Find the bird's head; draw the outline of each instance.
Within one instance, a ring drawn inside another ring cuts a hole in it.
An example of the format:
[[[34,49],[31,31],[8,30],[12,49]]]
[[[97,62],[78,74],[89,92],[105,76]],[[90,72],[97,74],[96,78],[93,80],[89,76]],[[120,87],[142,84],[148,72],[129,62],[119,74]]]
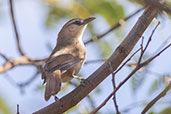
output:
[[[65,24],[59,33],[58,37],[62,39],[65,37],[66,38],[69,40],[71,38],[80,38],[82,35],[88,23],[95,19],[94,17],[90,17],[90,18],[83,19],[79,18],[76,18],[69,21]]]

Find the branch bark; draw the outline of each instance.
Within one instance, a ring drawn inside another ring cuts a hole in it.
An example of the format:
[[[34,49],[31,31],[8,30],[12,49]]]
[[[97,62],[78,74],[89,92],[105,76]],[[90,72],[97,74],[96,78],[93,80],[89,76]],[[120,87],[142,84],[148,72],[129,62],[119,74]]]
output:
[[[170,90],[171,86],[171,80],[169,84],[157,97],[156,97],[147,105],[141,113],[141,114],[145,114],[156,102],[166,95],[166,93]]]
[[[112,66],[113,71],[117,69],[118,67],[127,56],[134,47],[142,35],[153,19],[157,14],[158,13],[158,9],[156,8],[148,6],[142,15],[129,33],[125,39],[119,46],[108,60],[99,68],[91,75],[84,81],[84,84],[80,84],[78,87],[68,94],[57,101],[51,104],[46,107],[39,110],[39,111],[32,113],[35,114],[61,114],[68,110],[69,109],[74,106],[79,102],[86,96],[96,87],[111,73],[110,68],[111,67]],[[112,65],[110,67],[110,62],[111,64]]]
[[[30,65],[37,66],[41,65],[45,62],[46,58],[41,60],[36,60],[31,58],[27,56],[20,56],[20,57],[12,59],[9,59],[7,58],[5,63],[2,65],[0,65],[0,74],[3,73],[4,73],[9,70],[17,66],[22,65]]]

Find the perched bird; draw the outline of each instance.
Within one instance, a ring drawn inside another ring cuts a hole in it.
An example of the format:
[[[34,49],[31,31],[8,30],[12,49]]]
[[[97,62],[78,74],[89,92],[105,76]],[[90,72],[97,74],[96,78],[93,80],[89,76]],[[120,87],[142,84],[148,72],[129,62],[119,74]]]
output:
[[[56,95],[60,90],[61,88],[61,82],[65,82],[69,81],[74,77],[79,78],[79,77],[75,75],[80,71],[81,66],[83,65],[85,60],[86,52],[85,46],[82,40],[82,36],[85,29],[88,23],[95,19],[94,17],[89,17],[91,18],[83,19],[79,18],[73,19],[67,22],[62,28],[58,35],[57,44],[55,48],[53,50],[51,54],[45,63],[44,70],[42,76],[46,84],[45,91],[45,100],[48,101],[51,96],[55,96],[53,97],[57,98]]]

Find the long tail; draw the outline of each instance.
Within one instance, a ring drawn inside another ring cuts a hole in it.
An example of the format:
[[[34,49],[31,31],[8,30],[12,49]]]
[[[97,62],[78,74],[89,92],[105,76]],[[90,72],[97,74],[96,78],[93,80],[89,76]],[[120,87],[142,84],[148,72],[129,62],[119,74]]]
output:
[[[47,79],[46,80],[45,95],[45,100],[48,101],[52,95],[54,96],[55,95],[60,91],[61,87],[61,75],[60,70],[56,70],[55,72],[51,73],[46,73]]]

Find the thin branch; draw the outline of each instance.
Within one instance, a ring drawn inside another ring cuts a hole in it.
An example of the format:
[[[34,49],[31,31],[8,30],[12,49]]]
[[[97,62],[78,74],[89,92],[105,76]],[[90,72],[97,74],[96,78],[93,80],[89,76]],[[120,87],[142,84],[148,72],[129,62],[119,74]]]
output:
[[[4,63],[5,64],[0,65],[0,74],[3,73],[4,73],[9,70],[17,66],[22,65],[28,65],[39,66],[43,64],[44,64],[45,60],[46,62],[46,57],[45,59],[37,60],[34,59],[30,57],[26,56],[19,56],[21,57],[11,59],[7,59],[9,60]]]
[[[4,78],[8,80],[7,81],[11,84],[12,84],[17,87],[19,88],[21,93],[24,93],[24,87],[25,87],[32,83],[37,77],[37,76],[40,72],[41,71],[37,71],[37,73],[36,71],[34,75],[33,73],[33,76],[25,82],[23,82],[19,83],[14,80],[7,72],[4,77]]]
[[[143,51],[143,54],[145,52],[150,43],[152,39],[152,37],[158,26],[159,26],[160,22],[158,22],[154,29],[153,29],[151,34],[145,47]]]
[[[113,89],[114,91],[116,87],[115,78],[115,73],[113,71],[111,63],[109,63],[110,67],[110,71],[112,72],[112,79]],[[116,113],[119,114],[120,114],[119,108],[116,100],[116,95],[117,94],[113,95],[114,107],[115,105]]]
[[[17,44],[18,50],[20,54],[21,55],[23,55],[21,56],[25,55],[22,49],[20,42],[20,40],[17,28],[14,14],[13,5],[13,0],[9,0],[9,4],[10,8],[11,17],[13,25],[13,28],[15,32],[15,35]]]
[[[100,35],[98,35],[97,34],[96,39],[100,39],[109,33],[118,28],[122,25],[118,22],[117,24],[116,24],[111,28],[105,32]],[[137,14],[144,9],[144,7],[140,9],[139,9],[127,17],[126,17],[122,20],[126,21]],[[85,45],[89,43],[94,41],[92,37],[91,39],[87,41],[84,43]]]
[[[145,114],[153,105],[163,97],[164,97],[169,90],[170,90],[171,86],[171,80],[169,84],[158,96],[157,96],[149,103],[147,105],[143,110],[141,113],[141,114]]]
[[[116,73],[122,69],[125,65],[125,64],[129,62],[136,53],[139,53],[137,52],[141,49],[140,48],[134,52],[121,66],[114,72],[112,72],[112,79],[113,89],[115,90],[116,89],[115,78]],[[114,104],[116,111],[117,114],[120,114],[120,111],[119,111],[116,99],[116,95],[114,95],[113,98]],[[110,63],[110,65],[111,65],[111,64]],[[111,70],[112,70],[112,69],[111,68]]]
[[[154,56],[151,58],[140,64],[144,65],[147,65],[148,64],[157,57],[168,48],[171,46],[171,44],[168,45],[162,50]]]
[[[0,56],[6,61],[10,60],[4,55],[5,54],[0,53]]]
[[[133,76],[132,75],[136,73],[139,69],[148,64],[157,57],[164,51],[171,46],[171,44],[167,46],[157,54],[151,58],[140,64],[137,64],[136,68],[127,76],[125,80],[123,80],[113,92],[99,105],[95,110],[90,113],[90,114],[94,114],[105,105],[114,94],[116,94],[116,93],[120,88],[121,87],[124,85],[124,82],[125,84],[128,80],[129,79]]]
[[[116,95],[117,94],[113,95],[114,107],[115,105],[116,113],[119,114],[120,114],[119,108],[116,100]],[[116,88],[115,79],[115,75],[116,74],[112,73],[112,78],[113,88],[115,91]]]
[[[115,74],[121,70],[132,58],[133,56],[141,50],[141,48],[140,48],[136,50],[124,63],[114,72]]]
[[[22,88],[29,85],[30,84],[38,77],[36,76],[40,74],[40,72],[38,70],[36,73],[35,71],[35,75],[34,73],[32,77],[29,78],[31,79],[29,79],[25,82],[18,83],[17,85],[21,88]]]
[[[15,114],[20,114],[19,109],[19,104],[17,104],[17,113]]]
[[[146,50],[150,43],[152,39],[152,37],[154,33],[158,26],[159,26],[160,22],[158,22],[158,23],[152,31],[151,35],[149,37],[146,45],[144,49],[143,50],[143,45],[144,37],[142,38],[141,49],[141,53],[137,64],[140,64],[143,56]]]

